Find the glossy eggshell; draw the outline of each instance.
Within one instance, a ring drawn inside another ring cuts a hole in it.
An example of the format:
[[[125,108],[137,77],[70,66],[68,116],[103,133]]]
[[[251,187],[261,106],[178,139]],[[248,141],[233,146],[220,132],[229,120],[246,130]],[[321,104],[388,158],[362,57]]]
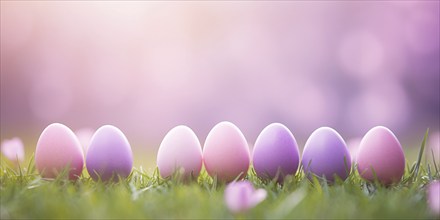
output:
[[[357,166],[359,174],[365,179],[374,182],[376,174],[378,180],[383,184],[387,185],[396,182],[400,181],[404,173],[405,165],[405,157],[400,143],[392,131],[385,127],[381,126],[377,126],[368,131],[363,138],[360,144],[357,156]]]
[[[36,167],[42,177],[49,178],[54,178],[56,177],[67,168],[69,168],[69,172],[68,174],[70,179],[76,179],[81,175],[84,164],[84,159],[81,144],[71,129],[64,125],[57,123],[53,123],[44,129],[39,138],[37,143],[35,155],[35,161]]]
[[[203,156],[205,167],[209,175],[213,177],[216,176],[218,180],[228,182],[234,180],[237,176],[243,177],[246,175],[250,164],[250,154],[247,142],[244,136],[237,126],[229,122],[221,122],[213,127],[206,139],[203,150]]]
[[[119,177],[126,178],[131,172],[133,164],[133,157],[131,147],[127,139],[120,129],[110,125],[105,125],[98,129],[93,136],[88,149],[86,160],[86,165],[89,175],[95,180],[101,178],[101,180],[106,181],[112,179],[117,181]]]
[[[183,177],[198,176],[202,167],[203,162],[202,159],[202,150],[201,145],[195,133],[187,126],[180,125],[170,130],[163,139],[160,145],[157,156],[157,163],[160,174],[163,177],[169,177],[176,171],[182,169],[183,173],[182,172]]]
[[[296,140],[293,135],[287,127],[279,123],[273,123],[264,128],[258,137],[255,143],[253,153],[253,166],[258,177],[265,179],[273,179],[278,176],[278,181],[282,181],[285,176],[288,175],[295,174],[299,166],[299,162],[300,158],[298,146]]]
[[[344,140],[334,129],[327,127],[321,127],[314,131],[308,139],[303,150],[302,163],[304,170],[308,175],[313,174],[319,177],[324,177],[330,181],[334,181],[336,175],[343,180],[347,178],[351,169],[351,158]]]

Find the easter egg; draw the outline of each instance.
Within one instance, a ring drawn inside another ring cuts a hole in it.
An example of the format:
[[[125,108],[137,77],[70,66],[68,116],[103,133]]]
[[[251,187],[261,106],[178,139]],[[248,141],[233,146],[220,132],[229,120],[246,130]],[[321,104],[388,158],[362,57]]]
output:
[[[405,157],[400,143],[394,134],[388,128],[381,126],[377,126],[367,132],[361,141],[357,156],[357,168],[360,176],[369,181],[374,181],[377,176],[377,180],[386,185],[400,181],[404,173],[405,165]]]
[[[305,172],[310,178],[312,173],[313,174],[319,177],[325,177],[326,180],[333,181],[335,180],[335,175],[344,181],[348,176],[351,169],[351,158],[344,140],[334,129],[327,127],[321,127],[313,132],[306,142],[303,152],[302,163]]]
[[[218,180],[228,182],[233,180],[238,177],[241,178],[246,175],[250,164],[250,154],[248,144],[244,136],[238,127],[230,122],[220,122],[212,128],[206,139],[203,150],[203,158],[206,170],[210,176],[214,177],[216,176]]]
[[[299,166],[299,161],[300,159],[298,145],[293,135],[287,127],[279,123],[272,123],[262,130],[255,143],[253,153],[253,166],[258,177],[265,179],[273,179],[277,177],[277,181],[282,181],[286,175],[295,174]]]
[[[435,162],[438,164],[440,161],[440,132],[436,132],[429,135],[429,140],[427,144],[428,145],[426,149],[427,149],[426,155],[429,159],[429,161]]]
[[[81,144],[71,129],[64,125],[59,123],[53,123],[46,127],[41,134],[37,143],[35,155],[35,166],[43,178],[54,178],[63,172],[68,172],[69,179],[76,179],[81,175],[84,164],[84,159]]]
[[[133,159],[131,147],[127,139],[120,129],[110,125],[106,125],[99,128],[92,137],[88,150],[86,160],[86,165],[89,175],[95,180],[100,179],[104,181],[111,180],[118,180],[119,177],[126,178],[131,172],[133,164]]]
[[[163,139],[160,145],[157,156],[157,163],[160,174],[163,177],[171,176],[175,171],[182,171],[181,175],[186,178],[191,176],[197,177],[199,174],[203,164],[202,157],[202,150],[201,145],[195,133],[188,126],[180,125],[170,130]]]

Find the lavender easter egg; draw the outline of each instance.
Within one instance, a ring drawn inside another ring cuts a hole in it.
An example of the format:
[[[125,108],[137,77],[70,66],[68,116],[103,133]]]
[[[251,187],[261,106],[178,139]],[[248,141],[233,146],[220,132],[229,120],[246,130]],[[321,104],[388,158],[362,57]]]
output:
[[[111,180],[118,180],[118,178],[126,178],[131,172],[133,164],[133,159],[131,147],[127,139],[120,129],[110,125],[106,125],[99,128],[92,137],[88,150],[86,160],[86,165],[89,175],[95,180],[100,179],[104,181]]]
[[[54,178],[67,169],[68,169],[68,173],[69,179],[76,179],[81,175],[84,164],[84,159],[81,144],[71,129],[64,125],[57,123],[53,123],[46,127],[41,134],[37,143],[35,155],[35,164],[37,169],[42,176],[46,178]]]
[[[321,127],[313,132],[306,142],[303,152],[302,163],[305,172],[309,177],[313,174],[319,177],[324,177],[330,181],[334,181],[336,176],[343,180],[347,178],[351,169],[351,158],[344,140],[334,129],[327,127]]]
[[[196,135],[188,126],[180,125],[170,130],[163,139],[160,145],[157,156],[157,163],[160,174],[163,177],[168,177],[177,171],[181,171],[181,175],[185,178],[192,176],[196,178],[199,174],[203,164],[202,157],[202,150],[201,145]]]
[[[295,174],[299,166],[299,161],[300,159],[298,145],[293,135],[287,127],[279,123],[273,123],[264,128],[258,137],[255,143],[253,153],[253,166],[258,177],[265,179],[273,179],[277,177],[277,181],[282,181],[286,175]]]
[[[238,177],[241,178],[246,175],[250,164],[250,154],[248,144],[244,136],[238,127],[230,122],[221,122],[213,127],[206,139],[203,150],[203,158],[206,169],[209,175],[213,177],[216,176],[219,181],[231,181]]]
[[[405,165],[405,157],[400,143],[392,131],[385,127],[381,126],[377,126],[367,132],[361,141],[357,156],[357,168],[360,176],[369,181],[374,181],[376,177],[382,184],[387,185],[400,181],[404,173]]]

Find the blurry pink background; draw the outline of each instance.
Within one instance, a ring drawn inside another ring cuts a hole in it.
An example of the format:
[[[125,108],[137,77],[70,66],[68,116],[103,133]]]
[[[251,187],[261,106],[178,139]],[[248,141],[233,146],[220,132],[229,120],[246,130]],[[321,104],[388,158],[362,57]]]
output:
[[[77,1],[69,2],[1,1],[1,139],[17,136],[26,138],[25,143],[33,147],[41,131],[51,122],[61,122],[75,130],[85,128],[95,129],[105,124],[113,124],[124,131],[134,148],[156,150],[167,131],[177,125],[184,124],[193,128],[203,144],[210,129],[218,122],[228,120],[236,124],[243,132],[249,142],[253,143],[261,130],[271,122],[281,122],[290,128],[301,145],[312,131],[321,126],[330,126],[338,130],[345,139],[362,136],[374,125],[384,125],[393,130],[400,139],[420,142],[427,127],[439,131],[439,53],[439,1],[433,1],[355,1],[214,2],[97,2]]]

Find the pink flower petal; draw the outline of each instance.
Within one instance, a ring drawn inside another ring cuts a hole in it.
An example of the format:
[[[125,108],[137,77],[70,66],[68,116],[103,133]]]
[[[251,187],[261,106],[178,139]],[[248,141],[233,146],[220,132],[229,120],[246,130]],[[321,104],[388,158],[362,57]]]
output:
[[[24,147],[23,143],[20,138],[16,137],[9,140],[4,140],[1,145],[1,151],[4,155],[5,157],[14,162],[21,162],[24,160]]]
[[[252,196],[251,203],[251,207],[254,207],[263,201],[264,201],[264,200],[267,196],[267,191],[263,189],[259,189],[255,190]]]
[[[268,193],[263,189],[255,190],[252,184],[248,181],[241,181],[239,182],[233,182],[227,185],[225,192],[225,202],[229,210],[234,213],[246,212],[248,210],[254,207],[265,199]]]
[[[427,192],[428,193],[427,197],[428,201],[428,204],[432,212],[438,215],[440,215],[440,181],[433,181],[433,182],[429,184]]]

